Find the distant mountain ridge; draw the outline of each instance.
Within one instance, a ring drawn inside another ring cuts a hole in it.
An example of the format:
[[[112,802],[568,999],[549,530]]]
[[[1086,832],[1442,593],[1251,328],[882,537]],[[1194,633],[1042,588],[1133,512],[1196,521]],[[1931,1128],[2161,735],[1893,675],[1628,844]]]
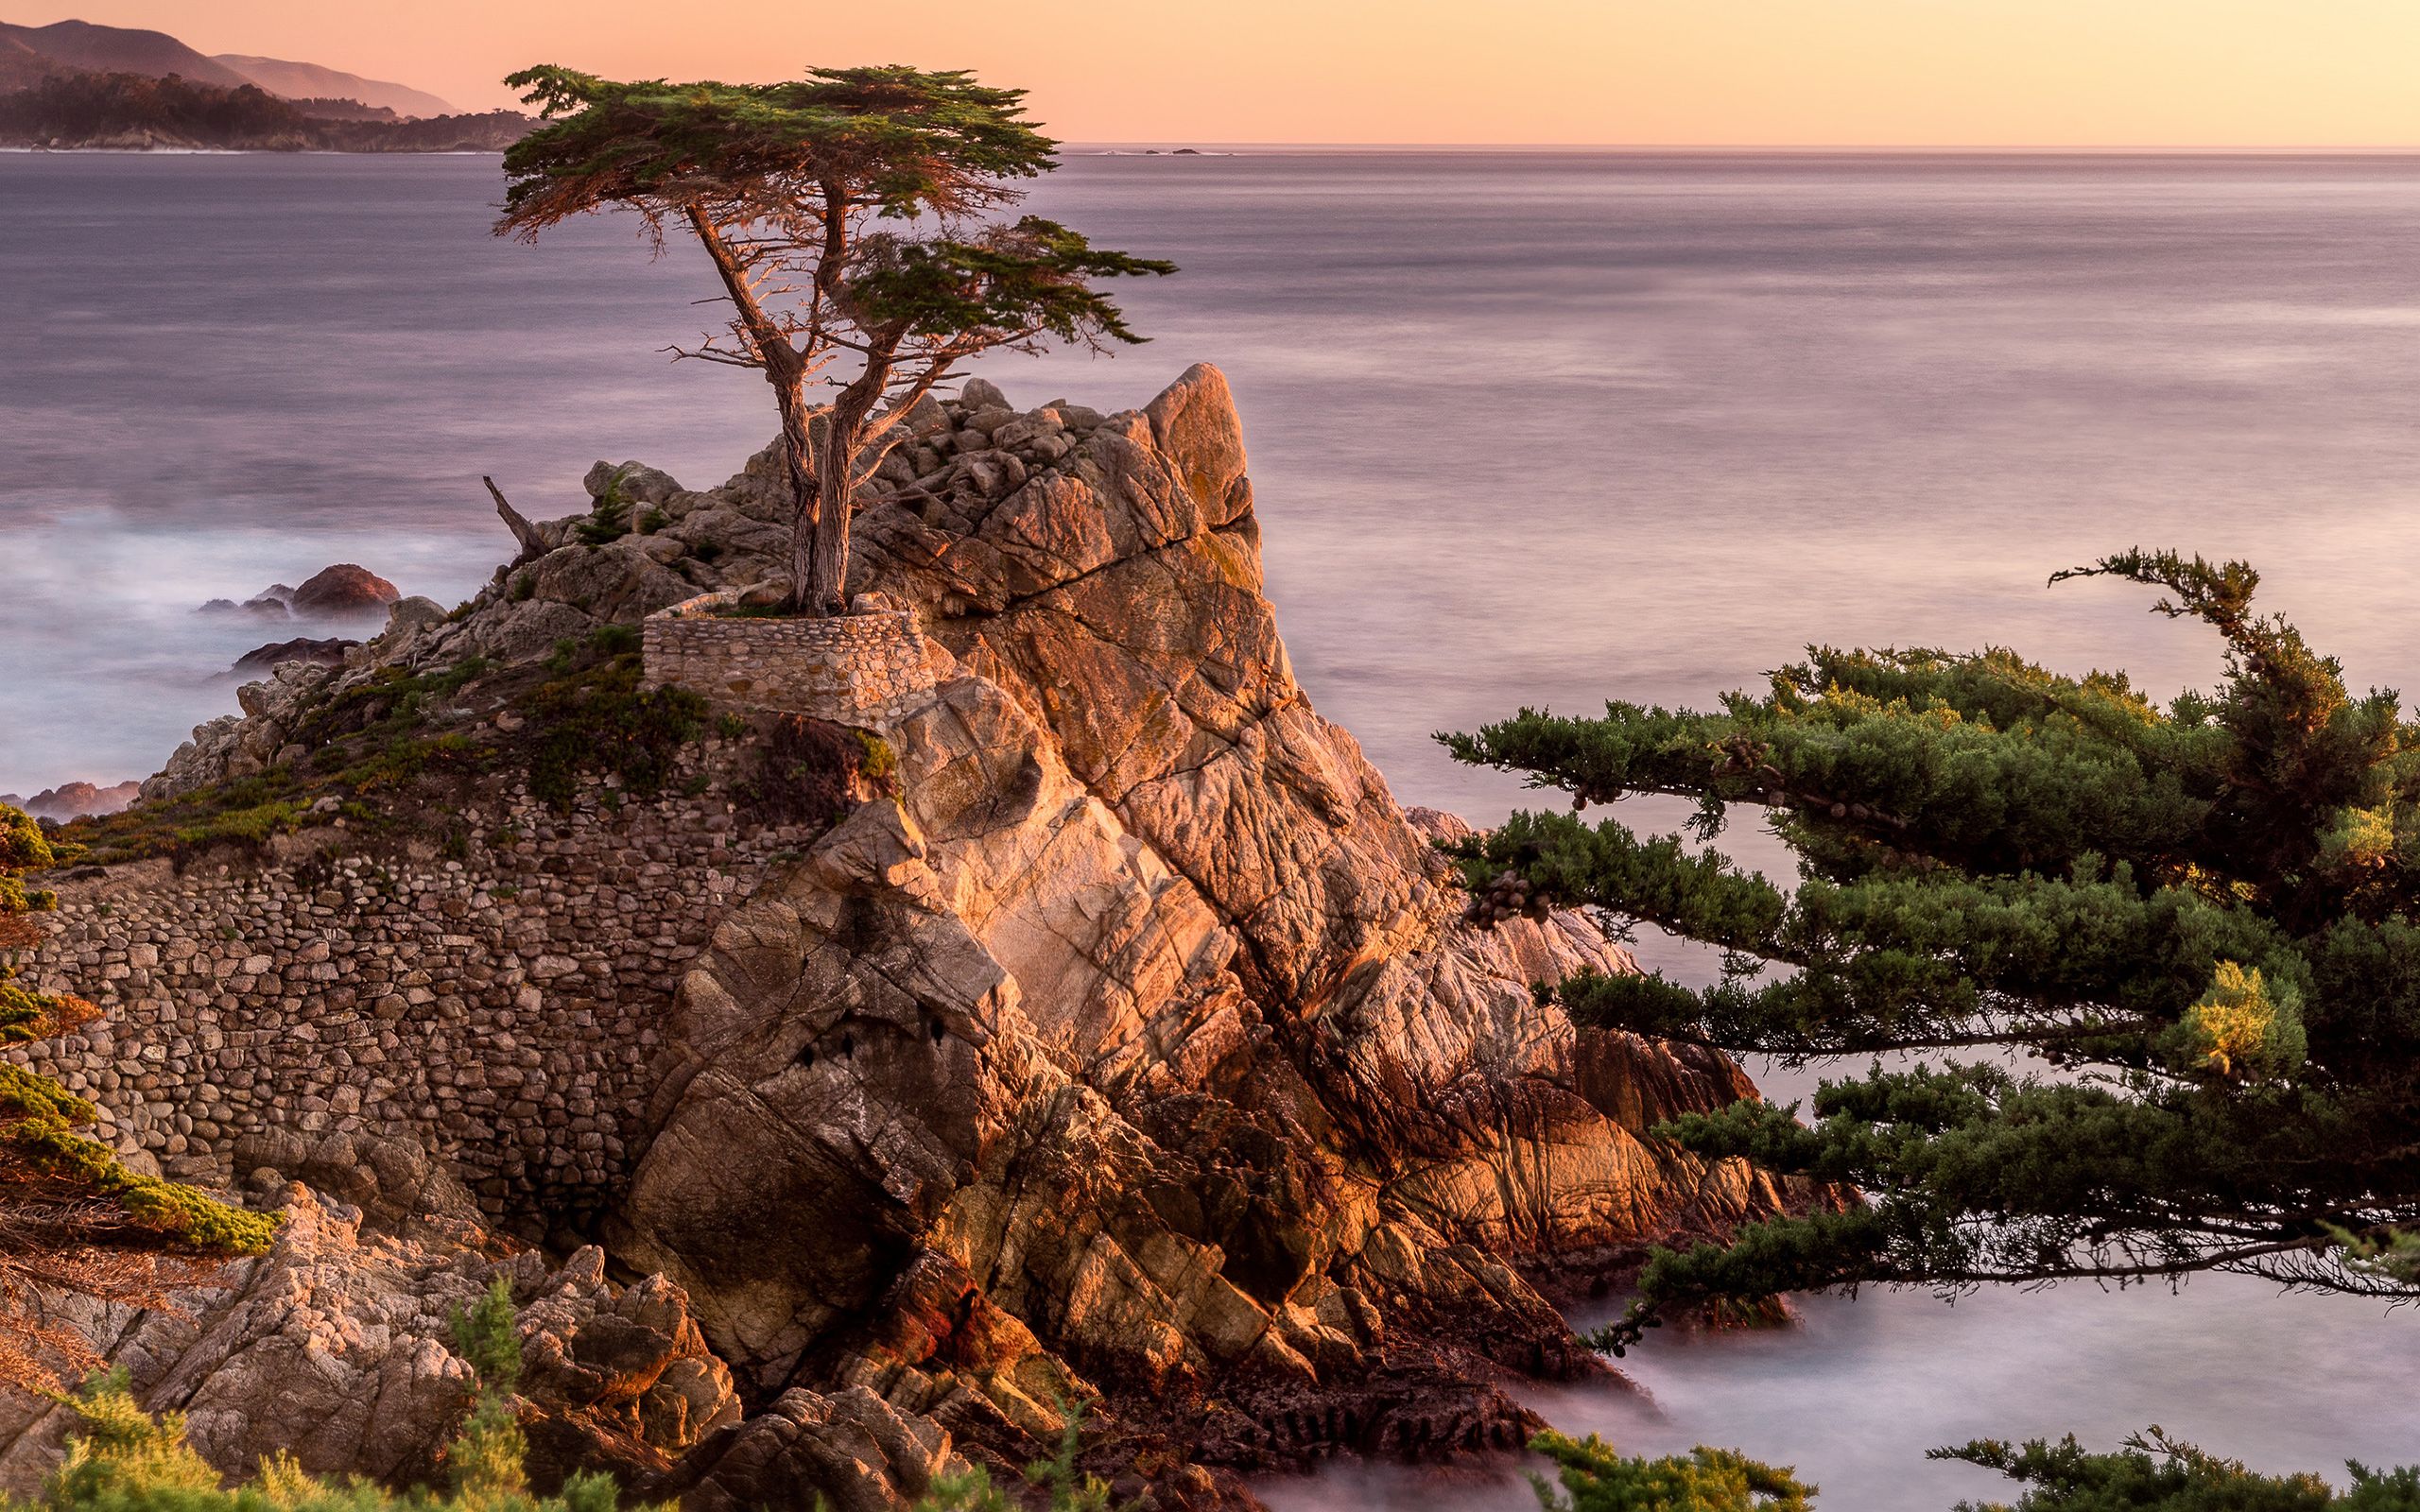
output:
[[[206,56],[167,33],[69,20],[37,28],[0,23],[0,92],[29,88],[43,78],[79,73],[124,74],[158,78],[175,75],[189,82],[232,89],[250,84],[285,99],[351,100],[414,118],[452,115],[455,109],[441,98],[399,83],[371,79],[317,64],[238,54]]]
[[[352,99],[375,108],[386,108],[405,117],[430,118],[458,113],[454,106],[439,96],[394,82],[368,79],[356,75],[315,64],[236,54],[220,54],[212,60],[233,69],[268,93],[291,99]]]
[[[156,77],[176,74],[193,82],[231,88],[253,81],[164,32],[102,26],[70,19],[37,28],[0,23],[0,40],[16,41],[31,52],[78,72],[126,73]]]
[[[510,111],[405,120],[388,109],[344,100],[285,101],[249,82],[232,87],[195,82],[179,76],[149,77],[131,73],[66,72],[47,76],[29,87],[0,93],[0,146],[60,150],[208,149],[259,151],[434,152],[504,150],[532,128],[532,118]]]

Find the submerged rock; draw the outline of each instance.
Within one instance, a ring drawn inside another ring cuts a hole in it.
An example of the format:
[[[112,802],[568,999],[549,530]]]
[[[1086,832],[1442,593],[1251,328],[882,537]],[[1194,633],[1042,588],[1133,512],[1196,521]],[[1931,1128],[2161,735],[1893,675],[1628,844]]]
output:
[[[239,675],[266,676],[279,665],[290,662],[325,666],[341,666],[346,651],[359,644],[357,641],[340,638],[317,639],[299,637],[287,641],[269,643],[246,653],[233,663],[232,671]]]

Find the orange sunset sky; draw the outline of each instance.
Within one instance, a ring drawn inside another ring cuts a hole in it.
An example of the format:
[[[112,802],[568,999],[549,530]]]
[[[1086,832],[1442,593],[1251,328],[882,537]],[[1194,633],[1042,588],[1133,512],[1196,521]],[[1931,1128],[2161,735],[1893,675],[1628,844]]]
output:
[[[34,26],[69,17],[169,31],[202,50],[302,59],[428,89],[467,109],[510,103],[499,77],[525,62],[556,61],[609,75],[769,78],[812,62],[900,61],[961,68],[1031,90],[1033,112],[1056,134],[1074,141],[1790,145],[2394,146],[2420,144],[2420,0],[1211,0],[1066,4],[1049,0],[109,0],[33,7],[0,0],[0,19]]]

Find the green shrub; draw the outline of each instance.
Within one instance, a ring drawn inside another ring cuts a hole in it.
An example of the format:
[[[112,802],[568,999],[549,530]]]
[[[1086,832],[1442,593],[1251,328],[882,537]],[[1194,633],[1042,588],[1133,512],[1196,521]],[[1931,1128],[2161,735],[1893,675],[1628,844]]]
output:
[[[608,625],[592,633],[585,642],[565,638],[545,664],[556,676],[534,690],[526,704],[532,732],[527,765],[531,793],[558,810],[570,806],[583,772],[618,775],[626,791],[640,798],[655,797],[669,777],[681,747],[698,736],[708,710],[704,699],[679,688],[642,689],[639,630],[631,626]]]
[[[500,1278],[488,1294],[455,1320],[456,1347],[473,1366],[477,1383],[470,1412],[443,1455],[450,1486],[442,1492],[424,1488],[399,1495],[359,1476],[339,1481],[311,1475],[287,1455],[264,1459],[254,1478],[229,1488],[186,1440],[183,1416],[171,1413],[155,1419],[137,1406],[123,1369],[94,1378],[66,1401],[82,1419],[62,1461],[33,1503],[7,1502],[9,1512],[615,1512],[620,1496],[612,1477],[591,1473],[572,1475],[557,1497],[538,1497],[528,1489],[526,1439],[511,1406],[520,1361],[509,1287]]]
[[[1530,1447],[1557,1467],[1554,1481],[1533,1473],[1530,1479],[1546,1512],[1807,1512],[1816,1488],[1797,1482],[1789,1469],[1774,1469],[1727,1450],[1699,1447],[1686,1455],[1653,1459],[1621,1456],[1594,1435],[1578,1441],[1550,1431],[1538,1435]]]
[[[187,1443],[183,1415],[169,1412],[154,1419],[135,1403],[124,1369],[92,1378],[67,1401],[82,1421],[35,1503],[0,1502],[0,1512],[616,1512],[620,1492],[610,1475],[575,1473],[556,1497],[537,1497],[528,1489],[527,1440],[512,1408],[521,1358],[509,1286],[500,1277],[476,1304],[454,1317],[455,1349],[472,1365],[477,1384],[470,1411],[443,1454],[449,1486],[398,1494],[359,1476],[341,1481],[312,1475],[285,1454],[264,1459],[255,1477],[231,1487]],[[1114,1512],[1108,1485],[1078,1469],[1081,1412],[1072,1411],[1054,1456],[1028,1467],[1024,1475],[1052,1512]],[[1034,1503],[996,1485],[988,1471],[979,1469],[937,1478],[909,1512],[1011,1512]],[[639,1506],[630,1512],[671,1512],[668,1508]]]
[[[622,494],[622,481],[627,469],[617,470],[608,484],[605,492],[594,501],[590,517],[575,527],[575,533],[582,542],[593,548],[610,542],[631,532],[631,502]]]
[[[575,533],[582,543],[594,548],[619,539],[631,531],[628,506],[617,501],[599,500],[590,518],[575,527]]]
[[[887,744],[838,724],[791,713],[773,718],[749,775],[735,784],[734,791],[752,819],[761,823],[804,825],[821,829],[836,823],[856,805],[863,789],[888,793],[897,762]]]

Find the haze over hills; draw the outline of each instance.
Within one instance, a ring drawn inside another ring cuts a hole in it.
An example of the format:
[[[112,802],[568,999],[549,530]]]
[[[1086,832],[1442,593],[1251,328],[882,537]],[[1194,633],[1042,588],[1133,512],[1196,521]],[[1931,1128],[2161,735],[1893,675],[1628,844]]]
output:
[[[406,117],[433,117],[457,113],[454,106],[441,97],[402,84],[363,78],[359,76],[316,64],[235,54],[220,54],[212,60],[235,70],[266,91],[288,98],[350,98],[373,107],[384,107]]]
[[[130,74],[156,78],[174,74],[190,82],[233,89],[248,84],[288,99],[349,99],[414,118],[454,114],[453,107],[438,96],[397,83],[372,79],[316,64],[237,54],[205,55],[166,33],[68,20],[37,28],[0,23],[0,90],[26,89],[46,77],[76,73]]]

